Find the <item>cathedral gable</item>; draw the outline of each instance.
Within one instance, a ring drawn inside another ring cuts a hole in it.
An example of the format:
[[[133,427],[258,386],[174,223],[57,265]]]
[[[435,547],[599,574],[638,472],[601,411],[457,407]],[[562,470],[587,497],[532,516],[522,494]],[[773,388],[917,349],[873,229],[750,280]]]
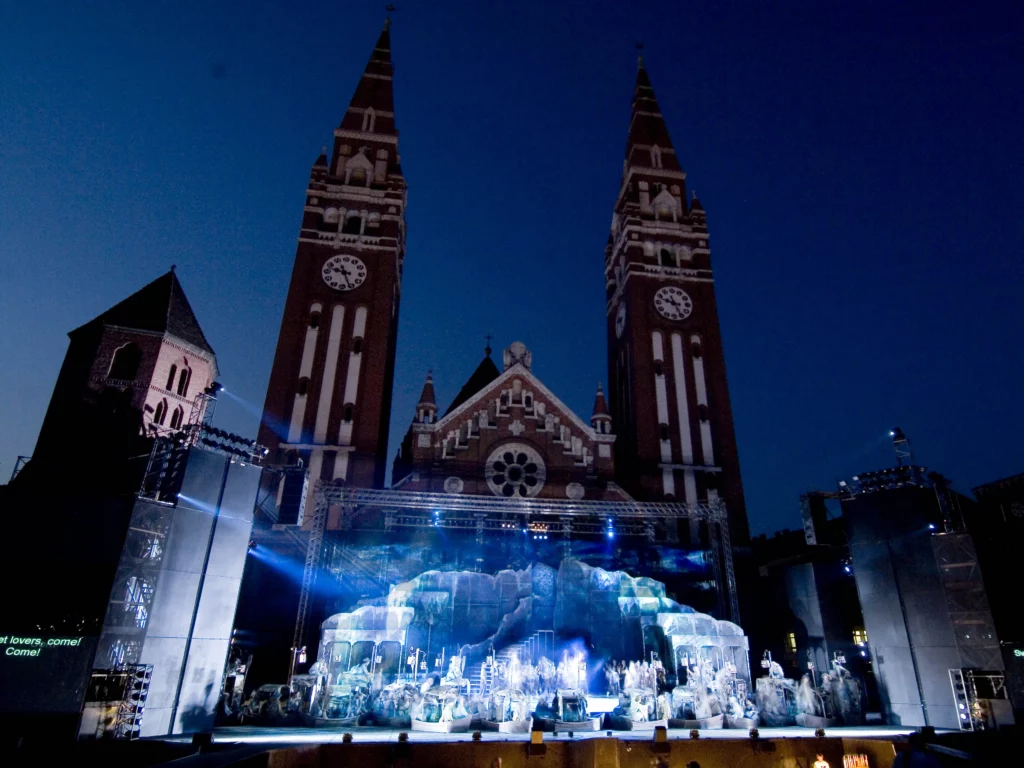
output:
[[[492,494],[509,498],[528,498],[539,496],[568,498],[601,497],[612,471],[612,446],[614,435],[596,430],[571,410],[530,371],[530,352],[521,345],[513,345],[505,354],[506,370],[435,423],[413,423],[405,448],[409,470],[418,473],[415,487],[452,493]]]

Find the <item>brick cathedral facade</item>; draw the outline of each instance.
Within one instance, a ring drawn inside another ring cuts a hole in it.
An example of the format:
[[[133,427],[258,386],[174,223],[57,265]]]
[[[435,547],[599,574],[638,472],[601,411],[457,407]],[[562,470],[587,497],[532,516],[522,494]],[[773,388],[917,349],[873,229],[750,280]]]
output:
[[[608,342],[608,397],[599,387],[592,416],[575,415],[533,372],[531,352],[520,342],[503,351],[500,368],[488,355],[445,412],[440,412],[429,376],[394,465],[393,482],[406,490],[532,498],[706,502],[725,501],[734,545],[749,539],[716,304],[705,213],[695,195],[689,201],[683,173],[642,61],[639,65],[625,159],[604,260]],[[319,156],[310,174],[296,255],[259,436],[280,466],[304,466],[312,481],[343,482],[356,487],[381,488],[384,483],[405,236],[406,185],[400,166],[393,100],[390,37],[386,24],[335,136],[332,152]],[[303,519],[312,514],[308,496]]]
[[[384,481],[405,238],[406,184],[401,170],[394,114],[389,30],[383,29],[350,104],[334,133],[333,149],[320,155],[311,169],[294,264],[258,438],[279,464],[304,464],[313,480],[339,480],[365,487],[380,487]]]

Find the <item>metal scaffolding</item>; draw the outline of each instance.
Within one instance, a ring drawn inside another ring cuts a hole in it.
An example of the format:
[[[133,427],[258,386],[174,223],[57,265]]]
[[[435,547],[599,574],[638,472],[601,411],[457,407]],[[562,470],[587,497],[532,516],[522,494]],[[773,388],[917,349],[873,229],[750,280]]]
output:
[[[442,511],[446,514],[467,513],[471,521],[474,513],[489,513],[514,517],[526,517],[549,515],[559,518],[625,519],[630,521],[695,519],[719,521],[727,519],[725,507],[722,502],[688,504],[679,502],[604,501],[537,498],[510,498],[488,496],[354,488],[346,485],[320,483],[317,487],[317,507],[340,505],[344,509],[351,508],[355,511],[369,507],[384,509],[391,507],[414,511]]]

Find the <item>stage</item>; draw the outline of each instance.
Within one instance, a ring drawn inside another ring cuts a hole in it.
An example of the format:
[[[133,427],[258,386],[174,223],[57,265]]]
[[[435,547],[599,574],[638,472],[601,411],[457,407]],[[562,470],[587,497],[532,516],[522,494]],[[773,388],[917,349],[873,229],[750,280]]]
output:
[[[781,766],[809,766],[822,760],[831,768],[891,768],[897,752],[906,748],[906,737],[913,729],[896,727],[840,727],[829,729],[821,739],[810,729],[797,727],[760,729],[757,740],[741,729],[701,730],[699,739],[691,739],[689,730],[669,729],[663,741],[653,732],[620,731],[538,733],[539,740],[531,743],[531,734],[510,734],[482,731],[477,742],[473,732],[445,734],[372,728],[281,728],[240,726],[216,729],[212,744],[202,747],[202,752],[222,754],[224,759],[259,758],[269,768],[303,768],[314,764],[326,768],[353,766],[417,765],[421,768],[447,768],[454,765],[521,768],[676,768],[696,762],[700,766],[730,766],[734,768],[777,768]],[[174,747],[186,748],[192,736],[164,737],[165,741],[178,740]],[[351,742],[345,742],[346,733],[351,733]]]
[[[215,729],[213,736],[215,743],[259,744],[278,747],[320,744],[343,744],[344,734],[351,733],[353,743],[372,744],[398,744],[400,732],[408,734],[408,743],[453,743],[473,741],[473,731],[447,734],[369,727],[358,727],[346,729],[323,728],[235,726]],[[915,728],[881,726],[832,727],[826,731],[826,739],[874,739],[887,740],[900,739],[913,732]],[[797,727],[759,728],[760,741],[784,739],[803,739],[816,740],[814,729]],[[571,736],[566,732],[542,734],[545,743],[609,738],[609,731],[602,730],[595,732],[576,732]],[[740,729],[700,730],[700,740],[750,740],[748,731]],[[479,740],[487,742],[529,742],[530,734],[508,734],[481,730]],[[652,732],[611,731],[611,738],[623,741],[653,741]],[[690,740],[690,731],[682,729],[667,729],[669,741]],[[191,736],[163,737],[167,741],[191,741]]]

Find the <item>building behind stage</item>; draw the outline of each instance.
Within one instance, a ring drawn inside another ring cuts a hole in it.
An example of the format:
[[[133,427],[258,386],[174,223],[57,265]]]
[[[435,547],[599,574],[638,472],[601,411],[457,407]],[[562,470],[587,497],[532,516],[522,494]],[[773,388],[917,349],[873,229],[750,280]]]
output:
[[[803,497],[804,529],[754,541],[758,566],[757,601],[762,607],[750,627],[754,646],[769,649],[793,677],[807,673],[811,663],[820,672],[837,652],[845,657],[852,671],[865,681],[869,710],[879,711],[888,724],[970,729],[982,725],[1001,726],[1014,722],[1010,695],[1016,685],[999,630],[1004,624],[1011,632],[1016,612],[1005,613],[1000,599],[991,600],[988,588],[999,561],[987,557],[994,539],[983,535],[977,521],[983,507],[952,489],[942,476],[919,467],[904,465],[885,470],[863,473],[841,483],[835,492],[808,493]],[[828,503],[838,515],[829,516]]]

